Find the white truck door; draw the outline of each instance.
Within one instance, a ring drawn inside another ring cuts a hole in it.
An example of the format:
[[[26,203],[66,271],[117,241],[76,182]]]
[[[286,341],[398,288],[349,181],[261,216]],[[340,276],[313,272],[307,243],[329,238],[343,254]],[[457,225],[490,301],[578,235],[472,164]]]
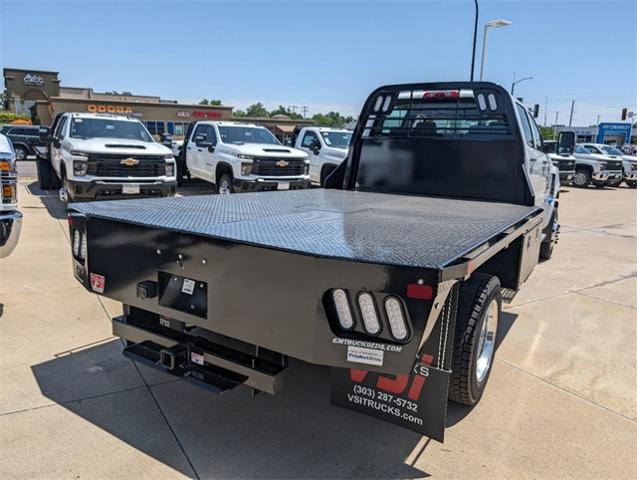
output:
[[[210,179],[206,178],[204,166],[204,152],[208,152],[207,151],[203,144],[206,143],[207,135],[207,129],[208,125],[204,124],[198,124],[193,130],[186,149],[186,164],[191,175],[197,178],[210,181]]]
[[[315,183],[320,183],[320,172],[322,164],[321,159],[321,142],[318,135],[312,130],[307,129],[303,133],[300,144],[298,148],[308,153],[310,162],[309,172],[311,181]]]

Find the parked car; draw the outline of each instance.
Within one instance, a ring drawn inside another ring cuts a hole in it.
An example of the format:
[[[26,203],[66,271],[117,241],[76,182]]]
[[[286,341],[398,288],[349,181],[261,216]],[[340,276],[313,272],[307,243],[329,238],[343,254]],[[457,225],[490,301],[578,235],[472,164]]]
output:
[[[39,134],[39,126],[23,125],[3,125],[0,129],[0,133],[6,136],[12,143],[16,156],[16,160],[21,161],[32,155],[36,155],[36,146],[41,146],[42,144]]]
[[[623,173],[622,170],[622,160],[610,157],[602,150],[595,147],[586,147],[582,144],[577,144],[575,148],[576,167],[576,171],[573,184],[578,187],[586,187],[592,184],[599,188],[609,185],[612,182],[621,181]]]
[[[9,139],[4,135],[0,133],[0,242],[0,258],[6,257],[13,251],[17,244],[20,235],[22,220],[22,215],[17,209],[17,181],[16,156],[12,145]]]
[[[85,199],[120,198],[126,197],[173,196],[177,188],[175,159],[170,149],[156,142],[138,119],[108,114],[81,113],[64,113],[57,116],[51,129],[43,132],[47,142],[46,156],[38,156],[38,176],[41,189],[59,189],[61,200],[66,203]]]
[[[305,152],[281,145],[274,135],[264,127],[253,124],[225,121],[202,121],[191,123],[187,131],[178,162],[178,176],[180,180],[185,176],[201,179],[216,185],[218,193],[223,194],[251,191],[301,189],[310,187],[308,156]]]
[[[295,129],[293,137],[294,147],[307,153],[310,161],[310,178],[313,184],[323,185],[324,181],[340,164],[347,157],[349,146],[352,136],[352,132],[347,130],[322,127],[303,126],[299,128]]]
[[[552,140],[544,140],[544,150],[549,156],[554,166],[558,168],[559,172],[560,184],[565,186],[573,184],[573,179],[575,175],[575,166],[576,160],[573,154],[575,149],[571,148],[570,150],[564,147],[560,136],[568,133],[569,132],[559,132],[558,141]],[[569,138],[570,143],[568,144],[574,146],[574,142]],[[574,135],[571,131],[570,136]]]
[[[637,156],[628,155],[614,146],[602,144],[596,144],[596,146],[602,149],[607,154],[613,158],[618,158],[622,160],[623,166],[623,179],[629,188],[637,188]],[[616,187],[622,182],[616,182]]]
[[[331,403],[388,421],[443,441],[448,399],[472,407],[479,402],[492,371],[504,288],[511,299],[541,259],[550,257],[557,238],[559,177],[543,147],[539,129],[525,107],[500,86],[487,82],[448,82],[383,86],[370,94],[352,138],[350,156],[326,179],[326,188],[191,198],[75,204],[69,212],[72,262],[76,278],[87,290],[124,303],[123,314],[111,320],[114,335],[126,340],[124,355],[212,391],[221,392],[243,384],[257,391],[278,394],[285,386],[289,357],[332,368]],[[196,135],[201,152],[223,150],[228,157],[241,158],[246,132],[224,132],[220,124],[202,123]],[[261,155],[262,141],[252,146],[251,156]],[[282,149],[271,142],[266,148]]]

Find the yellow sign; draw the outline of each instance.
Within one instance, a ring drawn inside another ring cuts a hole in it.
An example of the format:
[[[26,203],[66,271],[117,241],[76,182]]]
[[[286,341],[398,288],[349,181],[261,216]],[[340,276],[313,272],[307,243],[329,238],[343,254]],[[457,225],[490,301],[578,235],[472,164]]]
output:
[[[289,162],[285,160],[282,159],[282,160],[277,161],[276,164],[278,167],[283,168],[289,165]]]
[[[138,164],[139,162],[139,160],[132,158],[127,158],[122,160],[121,159],[120,163],[126,166],[133,166]]]
[[[88,112],[95,113],[104,113],[125,114],[129,114],[127,115],[133,114],[133,108],[129,106],[100,105],[94,104],[88,104],[86,108]]]

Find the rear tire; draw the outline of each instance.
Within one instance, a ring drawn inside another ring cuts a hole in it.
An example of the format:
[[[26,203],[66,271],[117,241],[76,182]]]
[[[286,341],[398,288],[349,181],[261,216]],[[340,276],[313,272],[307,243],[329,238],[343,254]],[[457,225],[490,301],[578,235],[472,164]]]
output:
[[[633,189],[637,188],[637,181],[626,181],[626,183],[628,187]]]
[[[220,179],[217,185],[218,193],[221,195],[234,193],[233,183],[231,175],[227,174],[223,174]]]
[[[540,260],[547,260],[551,258],[554,247],[557,241],[557,237],[558,233],[559,225],[558,209],[555,207],[549,223],[544,231],[545,235],[545,239],[540,246]]]
[[[619,185],[622,183],[622,180],[616,181],[618,180],[611,182],[609,182],[608,181],[607,186],[615,188],[620,186]]]
[[[452,371],[449,388],[449,399],[455,402],[469,406],[475,406],[483,395],[492,367],[495,350],[495,345],[501,308],[501,301],[500,283],[497,277],[488,274],[474,273],[469,279],[461,284],[458,303],[452,363]]]

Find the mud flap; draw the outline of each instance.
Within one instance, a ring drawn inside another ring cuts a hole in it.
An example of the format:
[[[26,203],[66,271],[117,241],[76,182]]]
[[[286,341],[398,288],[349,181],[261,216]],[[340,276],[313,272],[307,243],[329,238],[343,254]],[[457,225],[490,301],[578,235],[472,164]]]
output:
[[[331,404],[380,419],[420,433],[441,442],[444,440],[444,435],[454,337],[456,312],[459,284],[455,284],[449,295],[430,335],[421,347],[420,352],[409,375],[388,375],[357,369],[332,368],[331,377]]]

